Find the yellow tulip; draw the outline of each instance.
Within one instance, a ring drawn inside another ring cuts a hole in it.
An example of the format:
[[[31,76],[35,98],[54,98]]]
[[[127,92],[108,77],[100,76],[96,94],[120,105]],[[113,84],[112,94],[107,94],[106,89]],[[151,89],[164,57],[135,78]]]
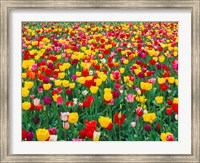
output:
[[[75,83],[70,83],[69,86],[72,90],[75,86]]]
[[[100,124],[102,128],[107,128],[110,123],[112,123],[112,119],[108,117],[100,116],[98,120],[98,121]]]
[[[120,73],[122,74],[126,71],[125,70],[122,66],[120,69]]]
[[[77,112],[73,112],[69,114],[69,118],[68,119],[69,123],[73,123],[73,124],[77,122],[78,122],[79,116]]]
[[[47,84],[43,84],[44,91],[45,90],[49,90],[51,88],[51,84],[49,83]]]
[[[84,84],[86,80],[86,78],[84,77],[81,77],[77,78],[77,80],[80,84]]]
[[[167,79],[170,84],[173,84],[175,82],[175,78],[173,77],[168,77]]]
[[[156,96],[155,99],[155,101],[159,104],[163,103],[163,96]]]
[[[156,54],[155,50],[148,50],[148,52],[151,57],[155,55]]]
[[[70,63],[65,63],[62,65],[66,68],[64,69],[68,69],[72,66],[71,65]]]
[[[102,80],[100,79],[96,79],[93,81],[97,84],[95,85],[99,87],[102,83]]]
[[[33,87],[34,83],[30,81],[25,81],[24,83],[24,87],[28,89],[31,89]]]
[[[69,86],[69,81],[67,80],[62,80],[62,86],[66,88],[67,87]]]
[[[98,90],[98,87],[94,86],[92,86],[91,85],[90,90],[92,94],[96,94]]]
[[[158,83],[161,84],[165,83],[166,79],[164,78],[158,78]]]
[[[107,93],[111,93],[111,88],[104,88],[104,92]]]
[[[143,116],[143,121],[146,122],[153,123],[153,122],[156,118],[156,114],[154,113],[145,113],[147,114],[143,114],[142,118]]]
[[[178,103],[178,98],[173,98],[173,103],[177,103],[176,104]]]
[[[152,88],[152,83],[145,82],[141,82],[140,85],[141,89],[146,90],[151,90]]]
[[[58,73],[58,77],[61,79],[63,79],[65,77],[65,73]]]
[[[29,94],[29,90],[27,88],[23,87],[22,90],[22,97],[27,97]]]
[[[159,55],[159,62],[161,62],[161,63],[165,61],[165,56],[161,55],[160,57]]]
[[[104,93],[104,98],[107,102],[108,101],[112,100],[113,96],[112,93]]]
[[[39,128],[40,129],[36,130],[36,137],[38,141],[45,141],[49,139],[50,138],[50,134],[48,130],[47,129],[43,129]]]
[[[61,84],[61,80],[54,80],[55,87],[56,86],[60,86]]]
[[[141,103],[145,103],[147,100],[144,95],[140,96],[136,96],[136,100]]]
[[[29,110],[31,106],[31,103],[29,102],[23,102],[22,105],[22,109],[25,110]]]
[[[99,132],[94,131],[93,134],[93,141],[99,141],[101,133]]]

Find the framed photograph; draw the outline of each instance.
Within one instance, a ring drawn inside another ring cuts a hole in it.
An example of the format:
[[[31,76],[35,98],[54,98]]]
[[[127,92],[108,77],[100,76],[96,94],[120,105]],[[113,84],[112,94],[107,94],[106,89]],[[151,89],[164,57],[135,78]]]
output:
[[[199,26],[200,4],[199,0],[195,1],[119,1],[26,1],[16,0],[12,2],[1,0],[1,97],[1,162],[199,162],[199,137]]]

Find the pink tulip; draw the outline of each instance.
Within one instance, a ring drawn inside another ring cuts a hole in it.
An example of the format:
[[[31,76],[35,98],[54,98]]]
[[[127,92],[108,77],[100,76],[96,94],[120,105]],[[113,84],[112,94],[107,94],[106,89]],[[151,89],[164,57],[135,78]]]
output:
[[[109,101],[111,102],[108,103],[108,105],[114,105],[114,100],[113,99]]]
[[[57,104],[59,105],[63,103],[63,98],[61,96],[57,98]]]
[[[43,88],[38,88],[38,92],[41,93],[43,92]]]
[[[40,99],[39,98],[35,98],[34,101],[34,106],[38,106],[40,103]]]
[[[78,79],[77,78],[77,77],[74,73],[72,76],[73,81],[74,80]]]
[[[147,80],[149,81],[147,82],[154,84],[156,82],[156,78],[152,78]]]
[[[61,112],[61,116],[60,116],[62,121],[67,121],[69,117],[69,112]]]
[[[130,103],[134,101],[134,99],[133,94],[127,94],[126,97],[127,102],[131,102]]]
[[[77,138],[73,138],[72,141],[82,141],[82,139]]]
[[[55,129],[57,128],[49,128],[48,130],[51,136],[52,135],[56,135],[57,130]]]
[[[63,122],[63,128],[67,130],[68,130],[70,126],[69,122]]]
[[[119,80],[120,78],[120,71],[118,70],[112,72],[113,77],[115,80]]]
[[[136,122],[131,122],[131,125],[133,128],[136,127]]]
[[[30,99],[33,100],[35,96],[33,93],[31,96],[30,94]]]

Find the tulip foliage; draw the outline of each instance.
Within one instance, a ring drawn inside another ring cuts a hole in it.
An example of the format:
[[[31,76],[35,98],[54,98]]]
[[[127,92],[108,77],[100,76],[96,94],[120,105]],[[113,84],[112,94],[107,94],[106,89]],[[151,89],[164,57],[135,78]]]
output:
[[[178,137],[178,22],[61,22],[23,22],[22,27],[22,140],[25,141],[177,141]]]

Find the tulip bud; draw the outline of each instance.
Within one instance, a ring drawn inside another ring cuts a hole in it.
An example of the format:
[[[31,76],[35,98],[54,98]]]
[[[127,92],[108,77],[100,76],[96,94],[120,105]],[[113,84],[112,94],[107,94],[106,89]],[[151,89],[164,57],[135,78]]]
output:
[[[55,129],[57,128],[49,128],[49,130],[48,130],[51,136],[52,135],[56,135],[57,130]]]
[[[25,139],[27,136],[27,131],[26,130],[22,130],[22,139]]]
[[[62,121],[67,121],[69,117],[69,112],[61,112],[61,116],[60,116]]]
[[[118,117],[120,119],[122,115],[121,116],[121,112],[119,112]]]
[[[30,95],[30,99],[33,100],[35,96],[36,95]]]
[[[167,115],[171,115],[172,113],[172,108],[166,108],[166,113]]]
[[[134,129],[136,126],[136,122],[131,122],[131,125]]]
[[[93,134],[93,141],[99,141],[99,140],[101,133],[99,132],[94,131]]]
[[[159,132],[160,130],[160,126],[161,128],[160,124],[156,124],[156,127]]]
[[[31,120],[33,120],[34,124],[38,124],[40,120],[40,118],[39,117],[35,117]]]
[[[176,120],[178,120],[178,114],[176,114],[175,117]]]
[[[55,135],[50,135],[49,141],[57,141],[57,137],[59,136]]]
[[[34,133],[32,132],[27,132],[26,139],[27,137],[27,141],[32,141],[32,140],[34,137]]]
[[[144,110],[143,113],[146,114],[149,112],[146,110]]]
[[[143,111],[142,108],[138,108],[136,109],[136,113],[138,116],[142,116],[143,115]]]
[[[63,128],[67,130],[68,130],[70,126],[69,122],[63,122]]]
[[[113,124],[111,122],[106,129],[108,130],[112,130]]]
[[[145,131],[149,132],[151,130],[151,126],[149,124],[145,124],[144,128],[145,130]]]
[[[40,99],[39,98],[35,98],[34,101],[34,106],[38,106],[40,103]]]
[[[67,90],[66,88],[66,94],[69,95],[70,95],[72,91],[69,87]]]
[[[172,134],[168,134],[170,135],[167,135],[166,140],[169,141],[174,141],[174,136]]]

